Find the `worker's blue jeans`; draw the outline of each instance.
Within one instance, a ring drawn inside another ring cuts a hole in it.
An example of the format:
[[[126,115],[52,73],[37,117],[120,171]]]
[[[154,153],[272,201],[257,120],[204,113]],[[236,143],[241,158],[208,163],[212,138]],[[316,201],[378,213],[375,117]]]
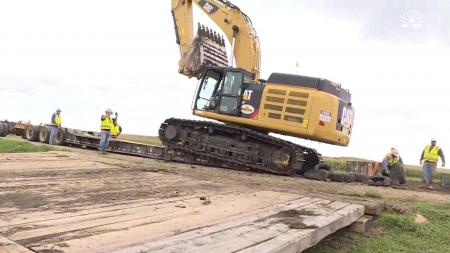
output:
[[[107,131],[103,130],[102,129],[100,138],[101,136],[99,147],[99,151],[102,151],[100,152],[105,153],[107,149],[109,144],[110,132],[111,131]]]
[[[58,128],[56,126],[52,126],[50,130],[49,144],[51,145],[55,145],[55,141]]]
[[[433,178],[434,172],[435,172],[437,167],[437,163],[430,162],[424,161],[423,164],[423,173],[422,178],[424,183],[430,184],[433,183]]]

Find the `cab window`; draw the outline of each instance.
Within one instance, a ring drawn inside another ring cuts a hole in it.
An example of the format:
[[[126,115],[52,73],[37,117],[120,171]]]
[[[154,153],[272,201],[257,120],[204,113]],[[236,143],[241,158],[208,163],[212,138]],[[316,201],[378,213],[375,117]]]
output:
[[[235,96],[239,96],[241,92],[242,77],[243,77],[242,73],[238,72],[227,72],[225,76],[223,86],[222,95]]]
[[[198,95],[199,93],[196,103],[196,108],[201,110],[205,110],[209,107],[214,95],[217,85],[219,82],[221,78],[219,73],[210,70],[202,80],[202,83]]]

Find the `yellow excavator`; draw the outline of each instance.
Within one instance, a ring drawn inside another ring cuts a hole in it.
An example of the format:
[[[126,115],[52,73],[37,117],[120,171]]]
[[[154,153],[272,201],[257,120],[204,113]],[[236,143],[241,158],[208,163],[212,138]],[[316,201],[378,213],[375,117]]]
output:
[[[350,140],[354,116],[350,93],[340,85],[325,79],[290,74],[272,73],[267,80],[260,79],[260,51],[259,40],[249,17],[236,6],[226,0],[171,0],[173,21],[175,26],[176,41],[180,48],[179,72],[189,77],[196,77],[199,81],[193,104],[193,114],[198,116],[223,122],[199,121],[171,118],[162,123],[159,132],[160,140],[170,148],[200,158],[216,161],[229,167],[256,170],[285,175],[302,175],[311,170],[327,170],[321,161],[321,155],[315,150],[268,135],[274,133],[343,146],[347,146]],[[222,31],[230,45],[232,52],[228,55],[226,51],[225,39],[214,30],[199,24],[195,36],[193,20],[193,5],[198,6]]]

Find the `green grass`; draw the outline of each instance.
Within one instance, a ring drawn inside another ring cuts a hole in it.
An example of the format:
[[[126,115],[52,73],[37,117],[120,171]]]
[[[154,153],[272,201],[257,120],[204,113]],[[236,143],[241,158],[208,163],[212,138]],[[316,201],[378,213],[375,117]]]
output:
[[[374,226],[379,229],[381,228],[384,233],[364,235],[357,234],[349,232],[342,232],[338,235],[332,238],[328,238],[309,250],[305,251],[307,253],[376,253],[396,252],[415,253],[429,252],[438,253],[446,253],[450,252],[450,213],[450,203],[441,204],[425,203],[411,203],[410,206],[413,207],[413,212],[406,214],[401,214],[390,212],[383,213],[374,223]],[[429,219],[428,223],[420,224],[414,222],[416,213],[420,213]]]
[[[41,145],[34,145],[28,142],[22,141],[10,140],[4,139],[0,139],[0,153],[16,153],[37,152],[45,152],[53,150],[55,150],[50,147]]]
[[[147,136],[139,135],[123,134],[125,135],[121,135],[117,138],[120,140],[135,142],[136,142],[153,145],[162,145],[160,140],[158,136]]]
[[[408,180],[417,181],[421,181],[422,175],[422,168],[421,166],[411,165],[405,165],[405,173],[407,177]],[[434,175],[435,180],[436,179],[438,179],[442,178],[442,175],[446,174],[450,174],[450,170],[446,169],[437,169]]]

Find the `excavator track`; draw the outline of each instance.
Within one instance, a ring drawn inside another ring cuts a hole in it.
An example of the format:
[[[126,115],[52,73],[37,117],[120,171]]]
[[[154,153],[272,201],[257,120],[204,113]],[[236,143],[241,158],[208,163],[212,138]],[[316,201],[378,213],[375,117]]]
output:
[[[321,155],[316,150],[299,145],[250,129],[235,125],[222,124],[206,121],[199,121],[171,118],[161,124],[159,131],[159,136],[163,144],[171,149],[184,152],[193,156],[215,161],[219,164],[223,164],[227,167],[240,170],[246,170],[250,169],[282,175],[287,175],[291,176],[302,175],[307,171],[315,168],[321,161]]]

